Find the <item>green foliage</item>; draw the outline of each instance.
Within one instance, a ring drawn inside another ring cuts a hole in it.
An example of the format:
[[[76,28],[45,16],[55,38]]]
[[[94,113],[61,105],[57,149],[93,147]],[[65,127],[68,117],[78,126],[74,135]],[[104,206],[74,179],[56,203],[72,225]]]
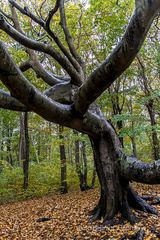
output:
[[[53,162],[44,161],[40,164],[36,164],[32,162],[29,169],[29,187],[27,191],[23,191],[23,172],[21,167],[12,167],[5,161],[0,161],[0,170],[1,168],[1,163],[3,163],[3,169],[0,173],[0,204],[5,202],[21,200],[29,198],[39,197],[53,193],[60,190],[60,160],[58,159]],[[77,174],[75,170],[75,166],[67,162],[67,181],[69,190],[79,189],[79,180]],[[88,179],[89,183],[91,182],[93,167],[90,161],[88,168],[89,172]]]
[[[12,167],[8,162],[4,160],[0,160],[0,173],[5,170],[11,170],[12,168]]]

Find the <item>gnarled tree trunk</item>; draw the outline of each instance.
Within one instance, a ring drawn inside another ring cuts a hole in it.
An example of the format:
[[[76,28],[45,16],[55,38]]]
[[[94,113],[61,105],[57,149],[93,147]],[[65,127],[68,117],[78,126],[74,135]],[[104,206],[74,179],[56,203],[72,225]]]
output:
[[[113,223],[114,218],[116,214],[120,211],[123,218],[128,220],[132,224],[138,221],[132,212],[131,208],[135,208],[138,209],[155,214],[157,214],[156,210],[147,203],[135,193],[132,189],[129,184],[130,178],[126,177],[127,173],[126,172],[122,173],[123,171],[121,165],[126,156],[122,154],[121,149],[115,149],[115,138],[117,138],[116,141],[119,141],[118,137],[112,128],[110,135],[109,131],[102,131],[101,135],[97,137],[90,137],[94,154],[95,163],[96,165],[96,169],[100,184],[101,188],[101,192],[99,201],[92,213],[92,220],[100,219],[102,216],[104,220],[104,224]],[[141,165],[141,171],[145,171],[145,167]],[[135,175],[139,176],[138,175],[139,173],[135,171]],[[127,166],[123,167],[127,169]]]

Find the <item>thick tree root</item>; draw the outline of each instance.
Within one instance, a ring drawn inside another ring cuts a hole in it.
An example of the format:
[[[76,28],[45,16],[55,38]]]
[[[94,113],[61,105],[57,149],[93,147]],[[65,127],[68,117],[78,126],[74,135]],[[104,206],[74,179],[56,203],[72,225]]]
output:
[[[120,200],[119,199],[118,209],[111,209],[110,213],[109,210],[107,213],[107,196],[105,195],[101,195],[100,199],[98,204],[91,213],[91,215],[90,219],[93,221],[98,220],[102,218],[104,219],[103,224],[104,225],[113,225],[117,224],[117,220],[114,219],[115,216],[118,211],[120,211],[122,216],[122,218],[127,220],[132,224],[134,224],[140,220],[135,216],[132,212],[131,208],[133,208],[149,213],[156,215],[159,215],[158,211],[143,199],[135,192],[129,187],[123,191],[123,194]]]
[[[130,188],[129,187],[128,194],[128,199],[130,206],[131,206],[136,209],[138,209],[142,211],[157,215],[159,215],[158,211],[148,203],[139,196],[137,196],[139,195],[135,192]]]
[[[131,209],[128,203],[128,201],[126,201],[125,203],[124,201],[123,208],[121,206],[121,209],[120,209],[123,219],[127,219],[131,224],[135,224],[137,221],[138,223],[138,221],[137,217],[133,214]]]
[[[150,205],[159,205],[160,203],[160,199],[158,200],[154,201],[156,202],[151,202]]]
[[[160,197],[150,196],[142,196],[141,198],[144,200],[149,201],[153,201],[149,203],[151,204],[149,205],[156,205],[160,204]]]
[[[93,221],[100,220],[102,216],[101,215],[101,211],[99,207],[96,207],[92,212],[90,216],[90,220]]]
[[[138,222],[138,220],[134,214],[133,214],[128,201],[128,187],[127,187],[123,189],[122,192],[122,198],[120,202],[120,211],[122,215],[123,218],[128,220],[131,224],[136,224],[134,223]]]

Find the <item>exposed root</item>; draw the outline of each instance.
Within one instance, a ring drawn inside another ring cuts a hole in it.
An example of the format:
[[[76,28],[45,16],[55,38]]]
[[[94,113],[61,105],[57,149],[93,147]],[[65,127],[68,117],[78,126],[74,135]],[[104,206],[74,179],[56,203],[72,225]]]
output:
[[[159,205],[160,203],[160,199],[159,199],[155,201],[150,203],[150,205]]]
[[[95,221],[101,219],[101,211],[99,207],[96,212],[92,215],[90,216],[90,220],[93,221]]]
[[[159,215],[158,211],[143,199],[135,192],[129,187],[128,188],[124,188],[122,191],[122,195],[119,201],[118,210],[117,208],[117,204],[112,204],[113,208],[109,212],[107,209],[107,198],[106,194],[101,195],[100,199],[98,204],[91,213],[91,215],[90,220],[95,221],[101,219],[102,217],[104,218],[103,225],[113,225],[117,224],[117,219],[116,221],[115,217],[119,209],[120,213],[121,211],[122,219],[127,220],[132,224],[134,224],[140,220],[132,213],[131,207],[149,213],[157,215]]]
[[[128,203],[127,201],[124,205],[124,208],[121,208],[121,213],[123,218],[127,220],[132,224],[134,224],[140,220],[133,214],[131,209],[128,204]]]
[[[146,212],[157,215],[159,215],[158,211],[148,203],[139,196],[137,196],[139,195],[135,192],[130,188],[129,187],[128,194],[128,200],[131,207],[132,205],[132,207],[140,210]]]
[[[138,222],[138,220],[134,214],[133,214],[128,201],[128,187],[125,187],[122,191],[122,198],[120,204],[120,211],[122,215],[123,218],[128,220],[131,224],[136,224],[134,223]]]
[[[97,212],[98,208],[98,204],[94,209],[89,212],[90,217],[91,216],[93,215]]]
[[[151,204],[149,205],[156,205],[160,204],[160,197],[150,196],[142,196],[141,198],[144,200],[149,201],[153,201],[149,203]]]

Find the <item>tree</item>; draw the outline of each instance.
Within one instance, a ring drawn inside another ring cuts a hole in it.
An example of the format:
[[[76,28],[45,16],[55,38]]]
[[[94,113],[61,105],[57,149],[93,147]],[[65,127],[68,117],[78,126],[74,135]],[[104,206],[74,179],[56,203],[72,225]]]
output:
[[[76,137],[75,142],[75,157],[76,171],[79,179],[80,187],[81,191],[85,191],[90,189],[87,182],[87,163],[86,148],[85,141],[79,141],[78,137],[78,133],[75,131],[74,133]]]
[[[65,146],[63,132],[64,131],[63,126],[59,126],[59,130],[60,146],[59,144],[60,152],[61,168],[61,193],[64,194],[68,192],[67,185],[67,174],[66,163],[66,159]]]
[[[24,62],[18,67],[10,55],[2,41],[0,43],[0,78],[11,94],[1,91],[0,106],[4,108],[21,111],[33,111],[49,121],[71,128],[88,135],[92,144],[96,169],[101,188],[101,196],[96,208],[93,211],[93,219],[104,217],[104,224],[112,221],[116,213],[120,211],[123,217],[133,223],[137,220],[129,207],[134,207],[147,212],[157,213],[153,208],[134,192],[130,186],[129,182],[134,181],[149,184],[155,184],[160,183],[160,161],[149,164],[139,161],[134,157],[128,157],[123,153],[123,149],[115,131],[108,121],[104,117],[99,107],[95,101],[129,66],[139,51],[143,43],[151,24],[158,13],[160,8],[160,0],[151,0],[135,1],[135,10],[124,35],[112,52],[91,74],[87,73],[84,59],[82,59],[76,47],[67,23],[64,0],[58,0],[47,16],[43,16],[43,3],[40,7],[38,15],[36,15],[26,7],[22,8],[18,3],[13,0],[9,0],[12,11],[18,10],[21,14],[29,17],[33,22],[39,26],[38,38],[35,40],[31,39],[31,34],[27,35],[19,29],[18,17],[14,18],[1,10],[0,23],[0,28],[13,39],[24,46],[29,56],[28,60]],[[22,72],[29,68],[32,68],[36,73],[40,77],[52,87],[42,93],[32,84],[27,79]],[[57,68],[61,68],[60,75],[56,75],[48,71],[44,64],[40,63],[37,52],[44,53],[53,59],[53,71]],[[63,30],[65,38],[65,42],[59,38],[53,30],[54,22],[52,20],[59,13],[61,30],[57,30],[61,35]],[[45,33],[48,37],[50,42],[41,40]]]
[[[23,163],[23,167],[24,181],[24,185],[23,183],[24,190],[27,190],[28,188],[28,184],[29,166],[29,142],[28,125],[28,113],[26,112],[22,112],[20,118],[20,135],[19,152],[19,161],[22,161]]]

